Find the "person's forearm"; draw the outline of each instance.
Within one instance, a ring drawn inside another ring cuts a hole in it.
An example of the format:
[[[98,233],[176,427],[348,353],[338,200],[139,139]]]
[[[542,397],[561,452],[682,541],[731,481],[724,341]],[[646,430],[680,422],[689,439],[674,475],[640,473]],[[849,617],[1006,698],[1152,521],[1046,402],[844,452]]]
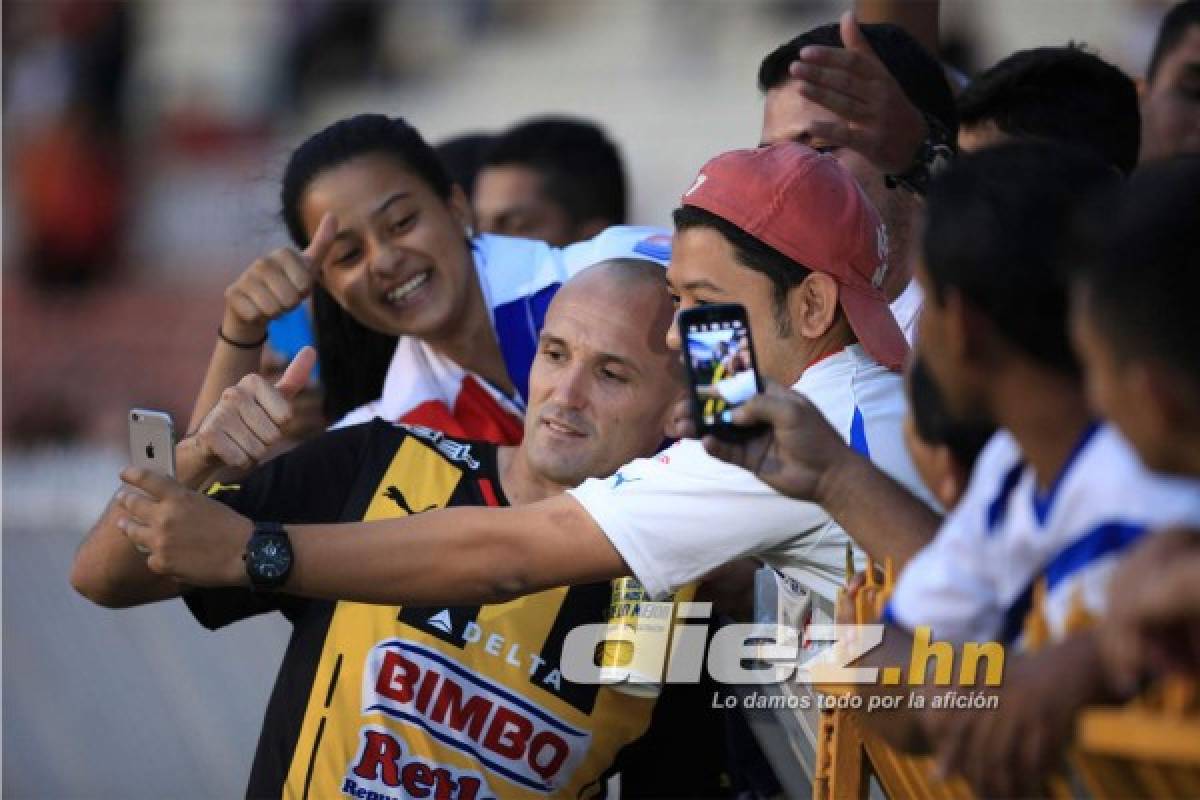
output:
[[[162,600],[178,595],[182,587],[175,580],[154,573],[146,566],[146,556],[138,551],[115,523],[118,515],[123,513],[114,500],[108,506],[77,551],[69,580],[75,590],[96,604],[111,608],[123,608]]]
[[[245,348],[235,347],[217,338],[200,391],[197,396],[186,432],[194,432],[210,411],[217,405],[224,390],[236,384],[245,376],[259,369],[262,356],[262,347]],[[248,343],[260,341],[265,332],[265,327],[251,326],[226,310],[220,329],[227,336],[237,341]]]
[[[1064,688],[1079,706],[1108,703],[1127,699],[1110,682],[1104,668],[1101,652],[1099,631],[1094,628],[1073,634],[1037,653],[1020,655],[1016,667],[1051,671],[1064,677]],[[1027,668],[1023,662],[1027,660],[1031,663]]]
[[[582,508],[569,497],[560,497],[516,509],[456,508],[398,519],[350,525],[288,526],[295,556],[294,570],[283,590],[290,594],[389,605],[495,603],[556,586],[606,580],[628,573],[623,561]]]
[[[868,460],[847,449],[845,455],[825,473],[819,485],[816,500],[857,544],[880,564],[890,556],[898,573],[912,556],[932,540],[942,521],[936,512]]]
[[[209,450],[194,437],[189,437],[176,444],[176,480],[185,487],[199,491],[204,491],[216,481],[235,482],[248,474],[254,469],[254,465],[247,467],[236,467],[222,462],[219,457]],[[295,447],[298,442],[282,441],[272,447],[258,464],[263,464]]]
[[[226,468],[223,463],[197,441],[194,436],[181,440],[175,447],[176,478],[180,484],[192,489],[201,490],[209,485],[214,478]]]
[[[1156,626],[1166,627],[1200,617],[1200,581],[1196,580],[1200,573],[1200,552],[1182,552],[1171,563],[1162,563],[1159,573],[1152,583],[1138,588],[1138,592],[1128,600],[1133,615],[1149,628]]]
[[[871,697],[900,696],[902,700],[891,710],[877,710],[864,716],[868,727],[893,747],[910,753],[923,753],[928,751],[929,744],[922,730],[918,713],[910,708],[907,698],[911,688],[902,684],[897,686],[886,686],[878,683],[858,685],[856,692],[863,698],[864,706],[869,705]],[[906,675],[911,657],[913,639],[906,631],[893,625],[886,625],[883,644],[862,658],[855,666],[879,668],[881,677],[883,669],[890,667],[900,667]]]
[[[1109,683],[1101,658],[1099,631],[1095,628],[1071,634],[1035,652],[1016,652],[1012,646],[1006,648],[1007,657],[1001,686],[1014,679],[1020,681],[1026,673],[1061,676],[1061,682],[1056,684],[1055,696],[1080,706],[1106,703],[1124,699]],[[1013,701],[1021,698],[1001,698]],[[951,685],[958,686],[957,680]]]
[[[1117,700],[1119,696],[1106,680],[1100,656],[1098,635],[1095,630],[1073,635],[1037,653],[1012,655],[1006,660],[1000,686],[988,690],[999,693],[998,702],[1001,714],[1007,704],[1028,701],[1025,677],[1036,673],[1041,679],[1054,681],[1054,701],[1075,714],[1086,706]],[[938,715],[948,713],[935,707],[934,697],[951,689],[987,689],[981,684],[963,685],[959,671],[953,675],[949,684],[943,686],[925,685],[912,688],[912,692],[925,694],[925,703],[902,703],[896,711],[878,712],[866,716],[868,727],[897,749],[916,754],[928,753],[932,745],[930,727],[940,722]],[[887,643],[863,662],[870,666],[901,666],[911,683],[914,677],[906,673],[911,654],[912,639],[901,631],[890,647]],[[867,699],[872,694],[897,693],[896,687],[860,686],[860,693]],[[898,629],[889,626],[889,634]]]

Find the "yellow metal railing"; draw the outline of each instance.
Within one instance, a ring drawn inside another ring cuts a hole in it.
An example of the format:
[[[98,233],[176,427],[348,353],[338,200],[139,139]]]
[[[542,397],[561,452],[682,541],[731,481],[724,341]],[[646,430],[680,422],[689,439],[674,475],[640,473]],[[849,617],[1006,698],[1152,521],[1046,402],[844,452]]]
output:
[[[1086,708],[1079,716],[1074,744],[1062,773],[1047,780],[1045,795],[1056,799],[1076,796],[1065,775],[1071,771],[1088,796],[1102,799],[1140,797],[1169,798],[1200,798],[1200,691],[1194,679],[1171,678],[1160,682],[1139,698],[1120,708]],[[936,775],[932,757],[910,755],[891,747],[867,728],[862,709],[820,710],[816,771],[812,787],[815,800],[848,800],[866,797],[873,776],[890,799],[929,798],[936,800],[967,800],[975,795],[961,778],[942,780]],[[890,561],[885,563],[881,578],[876,566],[869,560],[864,584],[854,599],[854,620],[860,625],[878,620],[894,586],[894,571]],[[1036,650],[1051,641],[1045,614],[1045,582],[1036,586],[1031,610],[1025,621],[1024,634],[1027,649]],[[1077,594],[1073,599],[1066,626],[1068,633],[1085,629],[1097,623]],[[814,686],[819,693],[833,697],[855,692],[854,686]],[[853,574],[853,562],[848,555],[847,576]]]

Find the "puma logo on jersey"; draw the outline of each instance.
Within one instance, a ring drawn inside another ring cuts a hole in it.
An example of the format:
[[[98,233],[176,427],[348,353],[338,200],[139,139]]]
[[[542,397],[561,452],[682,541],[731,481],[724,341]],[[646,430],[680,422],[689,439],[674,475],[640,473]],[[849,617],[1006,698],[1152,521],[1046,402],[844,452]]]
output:
[[[402,492],[394,484],[387,487],[384,493],[386,497],[394,502],[404,511],[410,515],[423,512],[435,508],[436,504],[432,504],[418,511],[413,510],[408,504]]]
[[[622,472],[617,472],[614,477],[613,489],[619,488],[623,484],[635,482],[642,480],[640,477],[628,478]]]

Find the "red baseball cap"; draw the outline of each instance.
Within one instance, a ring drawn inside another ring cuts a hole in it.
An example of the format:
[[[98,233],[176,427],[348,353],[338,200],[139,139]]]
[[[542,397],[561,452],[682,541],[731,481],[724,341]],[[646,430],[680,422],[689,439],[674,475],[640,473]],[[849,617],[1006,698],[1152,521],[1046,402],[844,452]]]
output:
[[[832,276],[838,284],[840,303],[861,345],[877,362],[894,371],[902,370],[909,347],[894,317],[882,287],[888,269],[886,228],[853,177],[834,158],[797,143],[785,142],[766,147],[731,151],[711,159],[702,169],[690,189],[682,196],[682,204],[703,209],[724,219],[807,268]]]

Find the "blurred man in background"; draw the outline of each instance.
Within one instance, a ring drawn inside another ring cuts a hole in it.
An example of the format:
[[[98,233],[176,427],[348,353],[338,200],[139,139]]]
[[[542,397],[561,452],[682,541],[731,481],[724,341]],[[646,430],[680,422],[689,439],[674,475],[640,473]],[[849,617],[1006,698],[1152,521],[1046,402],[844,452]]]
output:
[[[1092,152],[1127,176],[1137,164],[1140,137],[1137,89],[1133,81],[1119,69],[1077,45],[1042,47],[1019,51],[1003,59],[975,78],[958,98],[959,128],[958,143],[960,150],[969,152],[1015,138],[1037,138],[1051,140]]]
[[[495,140],[495,136],[491,133],[479,132],[471,132],[447,138],[436,144],[434,148],[454,183],[460,186],[467,195],[468,200],[473,200],[474,196],[475,183],[487,152]]]
[[[1164,19],[1148,68],[1141,95],[1142,127],[1142,145],[1141,160],[1145,162],[1169,157],[1174,154],[1200,152],[1200,0],[1186,0],[1173,8]]]
[[[1113,210],[1104,215],[1105,229],[1097,233],[1097,255],[1089,269],[1082,271],[1074,285],[1073,330],[1077,347],[1087,367],[1089,395],[1095,407],[1118,427],[1152,470],[1200,478],[1200,360],[1194,299],[1200,283],[1200,156],[1184,156],[1140,169]],[[1194,674],[1200,667],[1200,556],[1200,536],[1195,530],[1155,537],[1129,559],[1111,585],[1122,594],[1100,631],[1113,677],[1131,688],[1141,677],[1177,671]]]
[[[761,143],[795,141],[834,155],[855,177],[885,222],[888,272],[884,287],[900,327],[911,343],[922,299],[908,264],[913,220],[920,203],[920,194],[939,147],[952,149],[958,127],[953,95],[939,62],[901,27],[884,23],[858,25],[853,15],[845,14],[840,23],[818,26],[781,45],[763,59],[758,74],[758,87],[765,93]]]
[[[540,117],[520,123],[493,140],[476,180],[473,204],[480,232],[539,239],[559,248],[594,236],[609,226],[626,223],[627,191],[625,172],[618,148],[594,122],[564,117]]]

